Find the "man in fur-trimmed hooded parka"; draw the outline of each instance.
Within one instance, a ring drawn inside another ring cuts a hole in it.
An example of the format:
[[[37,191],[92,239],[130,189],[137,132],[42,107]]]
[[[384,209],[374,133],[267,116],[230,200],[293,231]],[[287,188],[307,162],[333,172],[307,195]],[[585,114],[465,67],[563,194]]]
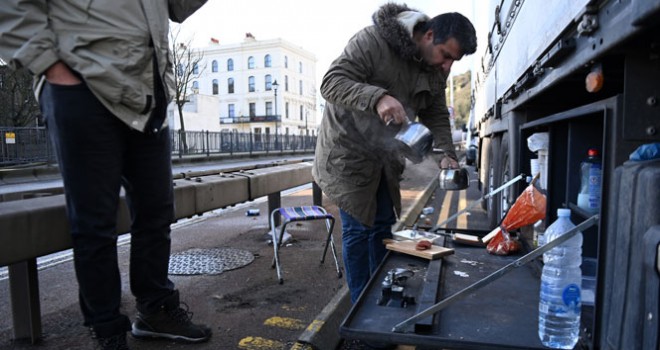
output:
[[[453,62],[476,51],[476,37],[474,28],[467,18],[457,13],[442,14],[432,19],[420,12],[402,5],[387,2],[373,16],[374,24],[360,31],[350,39],[342,54],[332,63],[322,82],[321,93],[327,102],[319,132],[313,171],[314,179],[329,198],[339,206],[342,220],[343,253],[351,299],[354,303],[373,272],[384,256],[386,251],[381,239],[391,237],[391,229],[401,208],[399,184],[405,161],[397,147],[394,137],[402,124],[417,119],[432,131],[435,146],[447,151],[438,165],[442,168],[459,166],[453,149],[448,111],[445,99],[446,80]]]

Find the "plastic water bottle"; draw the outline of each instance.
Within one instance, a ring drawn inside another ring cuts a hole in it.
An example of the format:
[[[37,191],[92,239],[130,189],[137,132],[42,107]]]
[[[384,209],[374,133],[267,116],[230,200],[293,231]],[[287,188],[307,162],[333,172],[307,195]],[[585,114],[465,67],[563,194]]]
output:
[[[602,177],[601,172],[601,161],[598,150],[594,149],[588,149],[588,158],[581,163],[581,186],[579,194],[578,192],[577,205],[579,207],[593,213],[598,212],[600,208],[601,196],[601,181]]]
[[[581,282],[582,244],[583,240],[582,233],[578,232],[575,236],[544,254],[545,264],[542,271],[539,308],[539,337],[544,346],[559,349],[573,349],[579,338],[581,303]],[[570,221],[570,209],[557,209],[558,219],[549,226],[545,232],[546,244],[567,232],[576,226]]]

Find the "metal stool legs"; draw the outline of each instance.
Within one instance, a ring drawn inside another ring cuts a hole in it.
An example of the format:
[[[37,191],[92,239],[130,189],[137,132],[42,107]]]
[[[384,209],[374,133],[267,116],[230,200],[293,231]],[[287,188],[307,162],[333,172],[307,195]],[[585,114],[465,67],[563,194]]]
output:
[[[317,206],[311,206],[307,207],[285,207],[276,209],[272,211],[270,216],[271,230],[271,234],[273,238],[273,245],[274,253],[273,262],[271,267],[276,269],[279,283],[282,284],[283,280],[279,255],[279,248],[281,247],[286,227],[290,222],[299,221],[324,220],[326,224],[327,236],[323,253],[320,262],[323,265],[327,252],[328,246],[330,246],[335,263],[338,278],[342,278],[342,273],[339,264],[336,251],[336,247],[332,235],[332,231],[334,227],[335,221],[334,217],[328,213],[324,208]],[[278,212],[282,215],[282,225],[279,231],[275,225],[275,216]]]

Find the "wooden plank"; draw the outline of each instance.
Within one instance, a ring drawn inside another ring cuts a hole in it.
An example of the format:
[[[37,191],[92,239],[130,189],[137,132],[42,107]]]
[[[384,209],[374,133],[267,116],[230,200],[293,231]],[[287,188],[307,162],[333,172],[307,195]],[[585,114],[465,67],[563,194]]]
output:
[[[383,240],[386,245],[387,249],[411,255],[431,260],[437,259],[444,256],[450,255],[454,253],[454,249],[433,245],[430,249],[424,250],[419,250],[415,249],[417,242],[413,241],[405,241]]]

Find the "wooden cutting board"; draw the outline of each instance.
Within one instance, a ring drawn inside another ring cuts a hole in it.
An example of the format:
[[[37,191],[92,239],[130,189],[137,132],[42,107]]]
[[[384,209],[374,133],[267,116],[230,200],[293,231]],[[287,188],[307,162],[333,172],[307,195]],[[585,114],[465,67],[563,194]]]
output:
[[[387,249],[411,255],[431,260],[434,260],[444,256],[454,254],[454,249],[433,245],[430,249],[424,250],[417,250],[415,247],[417,243],[416,241],[399,241],[386,239],[382,242],[386,244]]]

